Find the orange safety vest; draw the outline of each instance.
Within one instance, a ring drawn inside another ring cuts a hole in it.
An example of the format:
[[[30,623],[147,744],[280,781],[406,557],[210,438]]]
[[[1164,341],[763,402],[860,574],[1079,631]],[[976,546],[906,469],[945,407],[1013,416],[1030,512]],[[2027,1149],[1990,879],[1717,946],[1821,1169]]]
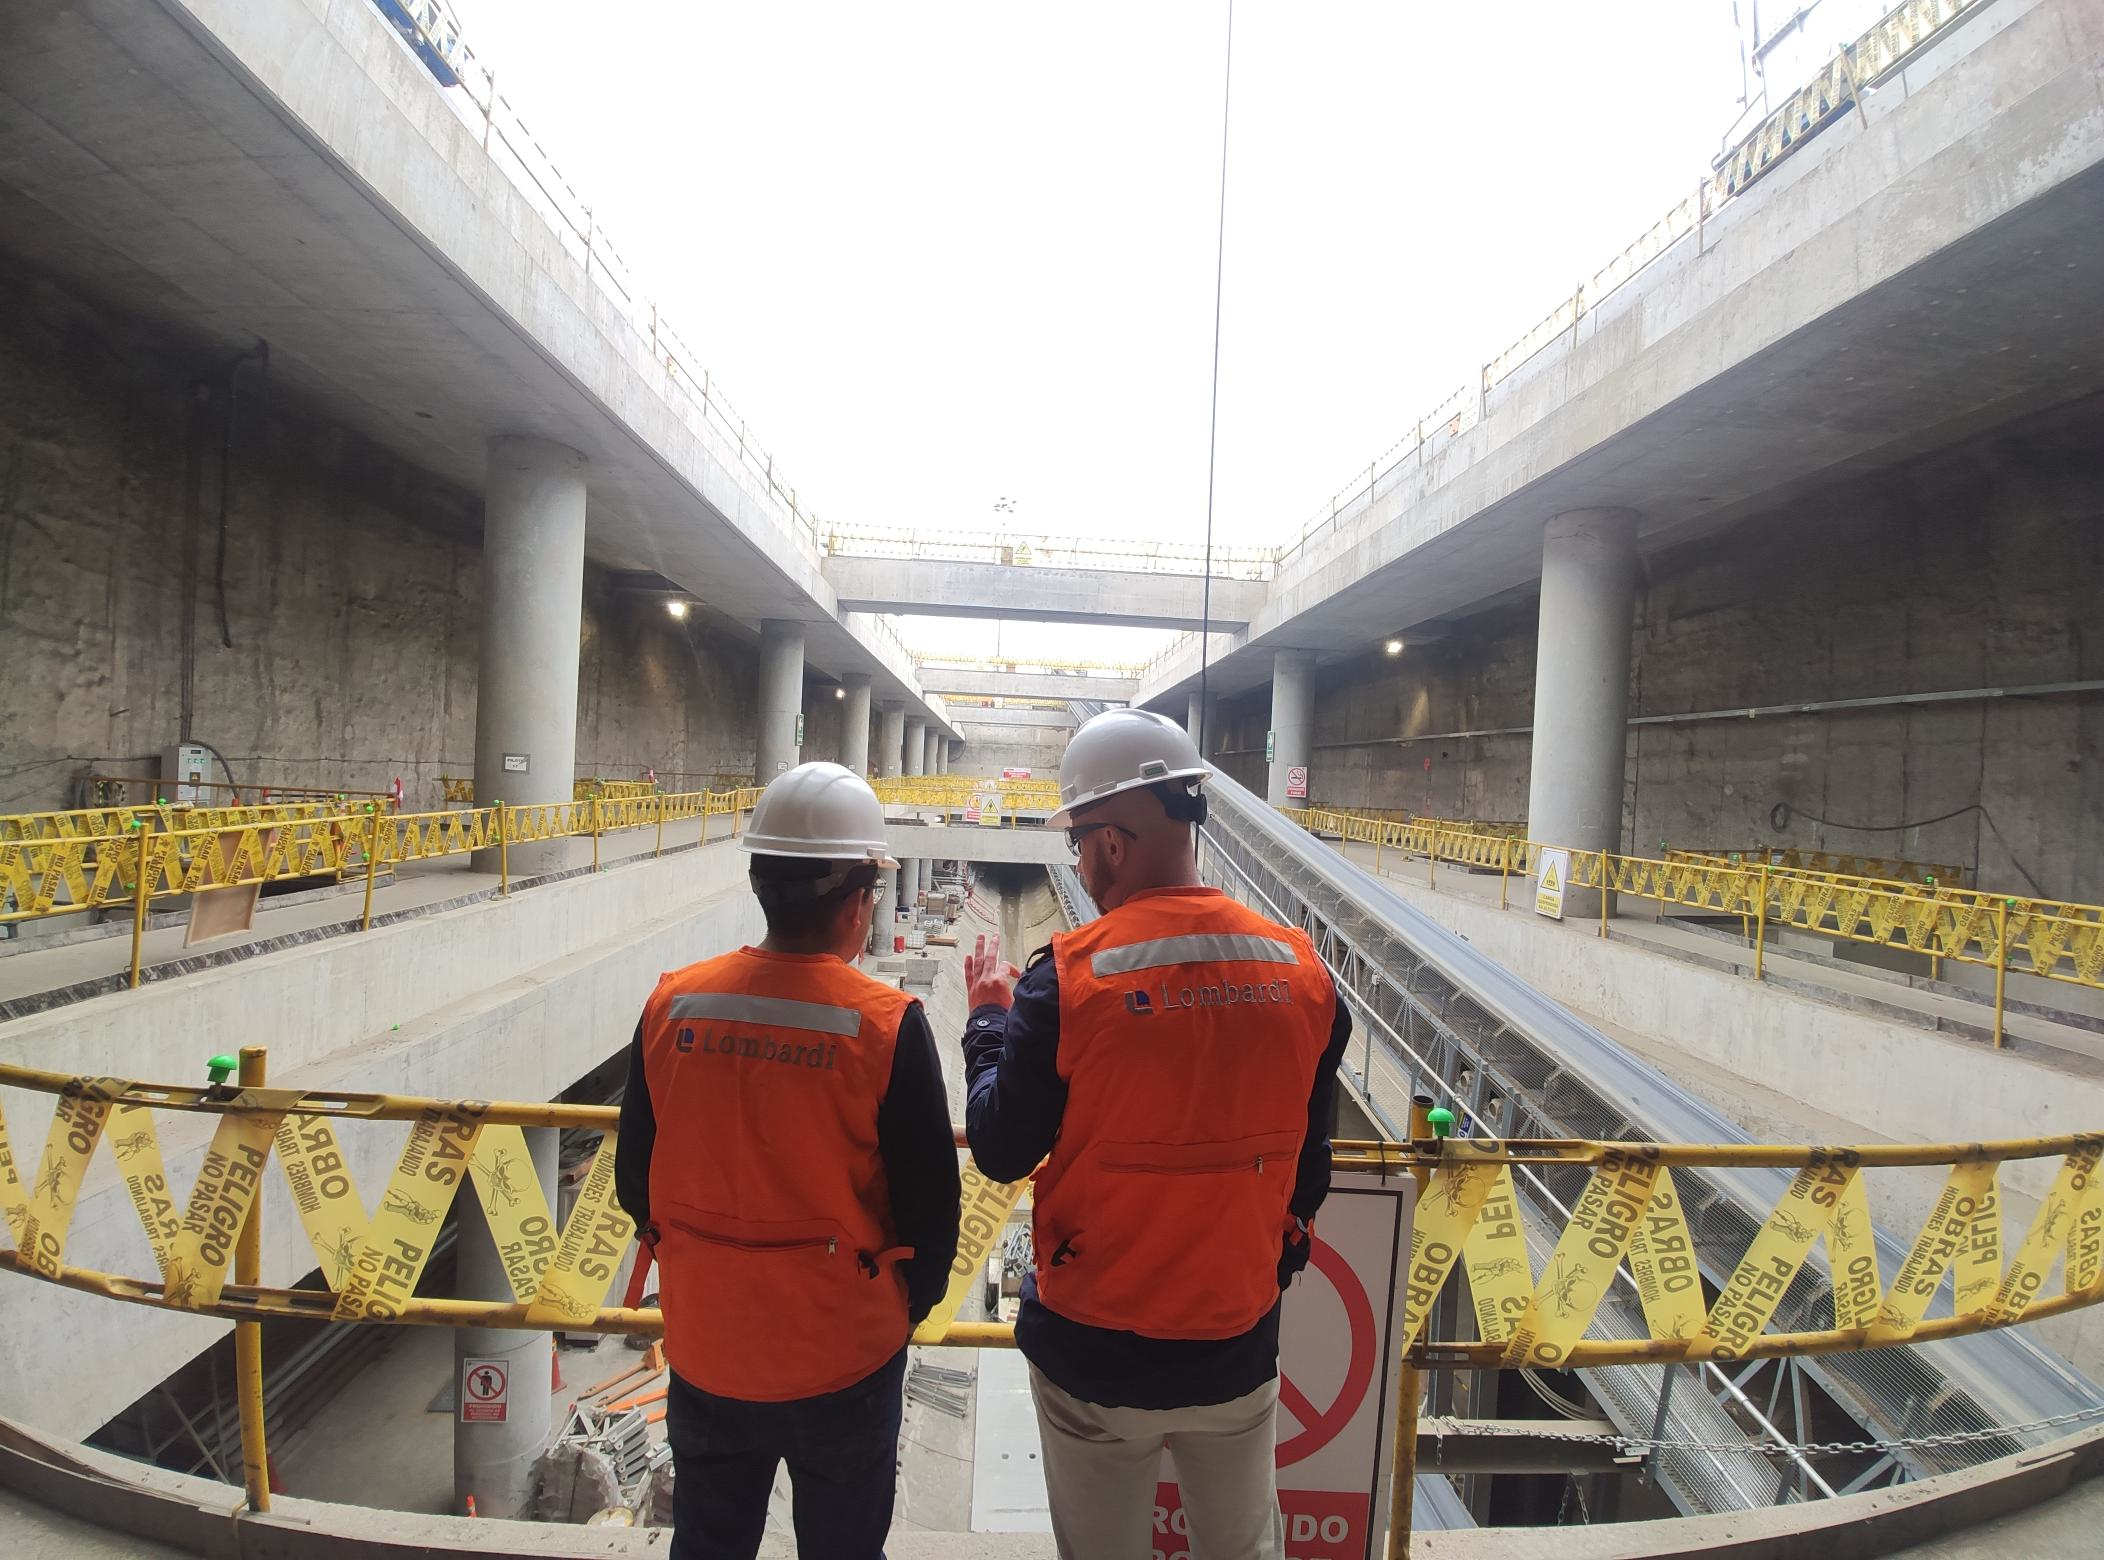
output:
[[[1314,1079],[1332,1029],[1336,998],[1329,975],[1305,934],[1270,922],[1211,888],[1145,891],[1092,923],[1052,939],[1061,1008],[1056,1067],[1069,1088],[1057,1143],[1035,1180],[1034,1231],[1038,1300],[1052,1311],[1077,1322],[1159,1338],[1217,1339],[1252,1328],[1278,1300],[1277,1273]]]
[[[904,1347],[910,1329],[905,1281],[896,1264],[912,1252],[897,1245],[877,1128],[900,1022],[911,998],[832,957],[784,955],[747,948],[664,975],[646,1007],[642,1027],[646,1080],[658,1131],[649,1174],[668,1360],[679,1376],[711,1394],[752,1401],[787,1401],[839,1390],[868,1376]]]

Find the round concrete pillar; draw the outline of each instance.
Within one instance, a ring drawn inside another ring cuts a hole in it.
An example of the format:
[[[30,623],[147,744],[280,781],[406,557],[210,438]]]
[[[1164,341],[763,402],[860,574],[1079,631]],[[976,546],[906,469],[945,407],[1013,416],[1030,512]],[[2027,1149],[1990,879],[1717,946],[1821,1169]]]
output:
[[[878,774],[883,777],[895,778],[903,774],[904,734],[904,713],[902,705],[887,701],[881,708],[877,741]]]
[[[937,733],[934,747],[936,762],[935,769],[938,774],[947,774],[950,769],[950,742],[948,738]]]
[[[842,710],[841,764],[857,774],[862,775],[869,773],[871,702],[871,680],[868,674],[849,673],[843,677],[842,684],[846,694]]]
[[[488,441],[482,552],[482,625],[477,680],[474,785],[479,805],[568,803],[573,792],[586,505],[585,457],[567,447],[534,438],[499,437]],[[509,851],[509,870],[515,878],[558,870],[567,863],[567,840],[516,846]],[[498,850],[477,851],[473,864],[477,871],[498,871]]]
[[[938,727],[930,725],[924,729],[923,774],[933,775],[941,773],[940,754],[942,743],[942,734]]]
[[[924,774],[926,751],[926,723],[924,718],[909,716],[904,719],[903,744],[903,773],[908,776],[918,776]]]
[[[762,620],[760,641],[758,718],[755,783],[762,786],[800,762],[799,726],[802,716],[805,629],[799,621]]]
[[[1593,850],[1620,848],[1633,606],[1636,578],[1636,514],[1619,508],[1569,511],[1549,521],[1544,542],[1527,827],[1530,838],[1542,844]],[[1567,890],[1566,916],[1598,914],[1599,904],[1595,891]]]
[[[463,1511],[471,1495],[480,1516],[511,1519],[525,1516],[533,1491],[533,1464],[550,1441],[553,1340],[549,1332],[465,1327],[455,1333],[454,1511]],[[483,1212],[486,1189],[471,1177],[457,1198],[456,1295],[461,1298],[511,1302],[514,1298],[506,1269]],[[488,1368],[505,1376],[505,1415],[501,1421],[466,1421],[460,1416],[471,1362],[489,1362]],[[524,1132],[532,1165],[516,1167],[514,1174],[531,1174],[539,1181],[551,1210],[556,1207],[559,1131],[531,1127]]]
[[[1288,770],[1308,766],[1312,736],[1312,686],[1313,654],[1304,651],[1282,650],[1275,653],[1270,724],[1271,761],[1268,766],[1266,800],[1274,807],[1307,805],[1305,797],[1288,798]]]
[[[901,871],[887,870],[879,871],[877,900],[872,922],[870,951],[875,954],[889,954],[892,950]]]
[[[1202,696],[1194,689],[1188,696],[1186,727],[1194,742],[1200,745],[1201,756],[1208,751],[1218,751],[1223,736],[1219,729],[1219,697],[1213,694]]]

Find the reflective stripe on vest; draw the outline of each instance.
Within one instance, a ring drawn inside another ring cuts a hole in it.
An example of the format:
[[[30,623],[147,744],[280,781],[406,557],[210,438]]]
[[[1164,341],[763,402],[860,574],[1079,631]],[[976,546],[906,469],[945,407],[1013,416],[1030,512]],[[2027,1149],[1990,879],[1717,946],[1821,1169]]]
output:
[[[910,998],[835,959],[784,956],[744,950],[665,976],[645,1009],[643,1028],[645,1077],[660,1130],[651,1161],[650,1194],[669,1362],[680,1377],[715,1395],[754,1401],[785,1401],[840,1390],[870,1374],[904,1346],[909,1327],[905,1289],[877,1133],[877,1117],[889,1080],[898,1028]]]
[[[1140,894],[1098,920],[1053,940],[1061,1008],[1057,1066],[1069,1089],[1058,1142],[1035,1182],[1034,1217],[1039,1300],[1051,1310],[1082,1323],[1163,1338],[1225,1338],[1249,1330],[1278,1300],[1277,1271],[1316,1069],[1327,1046],[1337,1000],[1329,976],[1304,933],[1276,925],[1215,891],[1191,889]]]

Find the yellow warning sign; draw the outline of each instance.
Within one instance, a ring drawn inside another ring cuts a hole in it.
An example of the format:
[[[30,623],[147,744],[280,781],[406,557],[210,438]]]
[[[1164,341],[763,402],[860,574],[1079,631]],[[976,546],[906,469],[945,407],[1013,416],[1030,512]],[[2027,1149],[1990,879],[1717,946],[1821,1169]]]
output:
[[[1660,1168],[1650,1203],[1631,1238],[1628,1258],[1648,1330],[1654,1339],[1684,1339],[1693,1337],[1704,1321],[1703,1292],[1695,1249],[1669,1168]]]
[[[1837,1153],[1825,1162],[1801,1168],[1712,1305],[1705,1327],[1692,1346],[1690,1354],[1703,1358],[1728,1360],[1740,1358],[1763,1331],[1817,1239],[1828,1226],[1829,1211],[1857,1172],[1853,1157]]]
[[[1535,911],[1538,915],[1561,920],[1564,914],[1565,888],[1569,878],[1570,863],[1568,850],[1560,848],[1545,848],[1538,853],[1538,875],[1535,899]]]
[[[1613,1148],[1604,1155],[1576,1205],[1525,1312],[1507,1342],[1503,1362],[1508,1368],[1523,1365],[1557,1365],[1584,1333],[1651,1202],[1660,1168],[1655,1150]]]
[[[0,1111],[0,1209],[11,1237],[19,1249],[21,1241],[21,1225],[26,1213],[26,1198],[18,1176],[6,1127],[4,1111]]]
[[[1489,1195],[1484,1199],[1463,1244],[1463,1256],[1480,1337],[1490,1341],[1506,1341],[1525,1312],[1534,1287],[1522,1220],[1508,1165],[1499,1164]]]
[[[1899,1340],[1911,1335],[1940,1285],[1944,1273],[1972,1233],[1975,1213],[1982,1197],[1991,1190],[1995,1167],[1990,1161],[1955,1164],[1931,1214],[1902,1265],[1870,1331],[1872,1341]]]
[[[969,1156],[961,1170],[959,1241],[945,1294],[930,1315],[913,1331],[913,1343],[938,1343],[957,1316],[973,1284],[978,1281],[1028,1181],[998,1183],[986,1178]]]

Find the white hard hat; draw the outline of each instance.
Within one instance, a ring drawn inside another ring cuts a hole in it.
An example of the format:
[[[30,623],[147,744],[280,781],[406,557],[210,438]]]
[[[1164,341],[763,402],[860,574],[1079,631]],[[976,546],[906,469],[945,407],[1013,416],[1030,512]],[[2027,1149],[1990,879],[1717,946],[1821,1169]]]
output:
[[[871,865],[888,870],[899,865],[888,853],[883,807],[867,782],[845,767],[831,762],[806,762],[779,775],[767,785],[756,805],[741,843],[744,850],[755,854],[836,861],[845,865]]]
[[[1048,822],[1054,828],[1070,824],[1074,810],[1128,790],[1174,781],[1200,783],[1213,777],[1192,740],[1180,725],[1166,716],[1141,709],[1124,708],[1105,711],[1081,725],[1070,741],[1060,764],[1061,806]]]

